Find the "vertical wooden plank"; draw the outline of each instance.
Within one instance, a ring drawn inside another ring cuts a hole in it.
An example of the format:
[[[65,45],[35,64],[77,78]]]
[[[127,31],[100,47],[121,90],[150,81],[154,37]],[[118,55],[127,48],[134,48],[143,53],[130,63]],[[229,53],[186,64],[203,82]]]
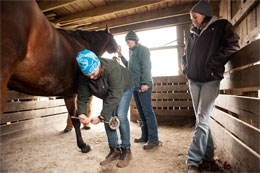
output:
[[[210,1],[210,3],[213,13],[213,15],[219,17],[220,7],[219,1]]]
[[[241,44],[243,48],[246,44],[246,38],[248,34],[247,29],[246,18],[243,20],[242,21],[240,25],[241,27],[241,36],[240,34]]]
[[[256,8],[256,14],[257,12],[256,16],[256,19],[257,27],[260,27],[260,4],[259,2]]]
[[[220,0],[219,4],[220,2],[220,6],[219,17],[221,18],[225,18],[223,17],[224,15],[224,5],[223,5],[225,1],[221,0]]]
[[[235,32],[237,33],[240,38],[242,34],[241,33],[242,29],[241,31],[241,25],[237,25],[235,28]],[[241,39],[239,39],[239,43],[241,46]]]
[[[228,12],[231,12],[231,18],[233,18],[236,14],[242,5],[242,1],[241,0],[237,1],[238,0],[234,1],[231,1],[231,11]]]
[[[183,54],[184,56],[184,41],[183,39],[179,39],[177,42],[178,47],[179,46],[177,50],[178,52],[178,66],[179,70],[178,71],[178,75],[183,75],[182,68],[181,70],[182,63],[181,65],[182,59]],[[183,25],[178,26],[176,27],[177,33],[177,38],[182,38],[184,36],[184,32],[183,28],[184,29]]]
[[[220,3],[219,17],[222,19],[226,19],[230,20],[229,14],[228,16],[230,9],[229,11],[230,7],[230,1],[228,0],[221,0]]]
[[[231,17],[232,19],[231,14],[231,1],[230,0],[226,0],[227,9],[227,13],[226,16],[229,21],[231,21]]]
[[[248,15],[246,18],[247,18],[248,30],[249,31],[250,31],[254,30],[257,25],[256,22],[256,10],[258,9],[253,9]]]

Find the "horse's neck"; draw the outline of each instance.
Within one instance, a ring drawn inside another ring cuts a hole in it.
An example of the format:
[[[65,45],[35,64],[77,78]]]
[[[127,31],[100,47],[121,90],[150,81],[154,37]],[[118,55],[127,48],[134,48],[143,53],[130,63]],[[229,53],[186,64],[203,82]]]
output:
[[[81,50],[86,48],[88,49],[90,48],[90,44],[86,41],[78,36],[77,36],[73,33],[68,32],[63,30],[56,30],[58,39],[60,40],[61,48],[61,49],[65,50],[66,49],[71,49],[71,51],[75,51],[77,52]]]

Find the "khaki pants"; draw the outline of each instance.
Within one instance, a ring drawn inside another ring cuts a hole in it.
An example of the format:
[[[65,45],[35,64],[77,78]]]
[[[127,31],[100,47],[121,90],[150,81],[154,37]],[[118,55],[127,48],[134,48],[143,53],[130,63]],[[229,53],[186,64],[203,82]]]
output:
[[[88,108],[87,117],[90,118],[92,110],[92,104],[93,96],[91,96],[89,101],[88,104]],[[73,127],[71,119],[69,114],[68,113],[67,124],[66,128],[72,129]],[[87,126],[89,126],[89,122],[88,124],[85,124],[84,127]]]

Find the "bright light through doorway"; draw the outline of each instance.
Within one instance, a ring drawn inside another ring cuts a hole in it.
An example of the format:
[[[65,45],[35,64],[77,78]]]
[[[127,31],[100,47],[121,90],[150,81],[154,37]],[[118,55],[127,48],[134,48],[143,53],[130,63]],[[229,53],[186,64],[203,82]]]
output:
[[[163,50],[151,51],[152,71],[152,75],[155,76],[174,76],[178,75],[178,58],[177,49],[175,48],[173,49],[167,49]],[[149,48],[160,47],[172,41],[177,39],[176,34],[176,27],[168,27],[166,28],[158,29],[146,31],[137,32],[137,34],[139,38],[139,43]],[[128,48],[125,42],[125,34],[122,35],[116,35],[115,38],[117,42],[121,47],[123,55],[128,59],[129,59],[129,55]],[[113,56],[117,56],[117,54],[111,54],[105,53],[102,57],[108,58],[112,58]],[[178,44],[175,42],[172,43],[167,45],[168,46]]]

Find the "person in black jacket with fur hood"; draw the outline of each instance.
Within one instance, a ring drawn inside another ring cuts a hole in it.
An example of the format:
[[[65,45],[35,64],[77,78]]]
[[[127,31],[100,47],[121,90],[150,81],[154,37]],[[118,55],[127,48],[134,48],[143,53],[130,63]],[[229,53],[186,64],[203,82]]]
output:
[[[214,153],[214,149],[213,142],[208,123],[211,111],[212,111],[215,100],[219,93],[220,80],[223,79],[223,74],[225,69],[224,65],[230,60],[232,54],[239,50],[239,38],[234,31],[232,26],[226,19],[219,19],[215,16],[212,16],[212,11],[209,2],[204,0],[200,0],[191,10],[190,13],[192,22],[194,26],[191,30],[191,33],[187,41],[185,53],[183,57],[183,73],[187,76],[195,114],[196,118],[196,125],[194,134],[188,152],[186,161],[188,168],[188,172],[199,172],[198,166],[203,162],[207,162],[209,163],[213,161]]]

